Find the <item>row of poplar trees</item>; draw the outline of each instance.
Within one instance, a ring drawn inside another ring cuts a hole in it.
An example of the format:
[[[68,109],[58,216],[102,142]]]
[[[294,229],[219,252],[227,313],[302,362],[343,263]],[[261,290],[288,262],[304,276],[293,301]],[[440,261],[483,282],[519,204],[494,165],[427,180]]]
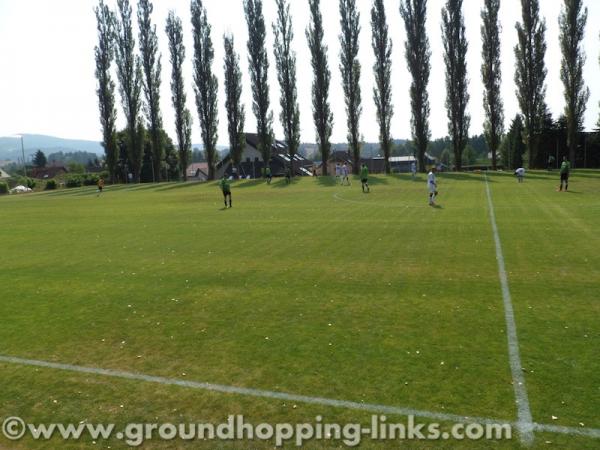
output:
[[[127,123],[129,159],[135,179],[139,181],[143,149],[141,109],[145,114],[152,142],[152,160],[158,175],[163,156],[162,121],[159,105],[161,57],[158,51],[156,26],[151,23],[152,4],[150,0],[138,0],[139,52],[136,56],[129,0],[118,0],[117,12],[113,11],[101,0],[96,10],[99,43],[95,50],[99,105],[107,165],[113,178],[117,159],[116,131],[115,84],[111,77],[111,63],[115,60],[122,104]],[[521,0],[522,21],[516,24],[518,42],[515,48],[517,96],[523,119],[523,136],[531,167],[535,165],[539,132],[546,114],[545,20],[540,17],[539,0]],[[466,112],[469,99],[466,60],[468,47],[461,0],[447,0],[442,10],[442,32],[446,81],[448,127],[457,171],[462,169],[462,155],[469,137],[470,116]],[[427,0],[400,0],[400,14],[406,30],[405,59],[413,80],[409,88],[412,138],[420,170],[425,171],[425,155],[430,137],[429,120],[430,108],[427,88],[429,80],[431,50],[426,32]],[[581,46],[588,14],[582,0],[565,0],[559,20],[562,56],[561,77],[564,87],[570,156],[573,161],[589,93],[582,78],[585,57]],[[214,55],[210,24],[202,0],[191,0],[194,50],[194,92],[210,179],[215,176],[218,117],[218,81],[212,70]],[[266,29],[261,0],[243,0],[248,32],[247,52],[253,99],[252,108],[257,124],[258,148],[265,162],[270,161],[273,139],[273,113],[270,107],[268,75],[269,63],[266,47]],[[481,71],[484,86],[485,136],[492,154],[492,165],[496,168],[498,148],[504,132],[503,104],[500,92],[501,85],[499,0],[484,0],[481,29],[483,61]],[[340,22],[340,69],[345,100],[348,144],[352,154],[355,172],[359,170],[361,137],[359,127],[361,103],[359,48],[360,17],[355,0],[339,0]],[[277,7],[277,18],[272,27],[275,38],[274,54],[280,91],[280,118],[291,161],[300,144],[299,113],[296,82],[296,56],[292,46],[294,36],[289,0],[274,0]],[[312,101],[316,138],[322,159],[325,163],[330,156],[333,115],[329,101],[330,72],[319,0],[308,0],[311,21],[305,32],[310,52],[313,72]],[[372,47],[375,57],[373,99],[376,106],[380,143],[386,163],[386,173],[390,172],[392,101],[391,59],[392,47],[383,0],[374,0],[371,12]],[[171,10],[166,25],[172,70],[171,87],[181,171],[184,179],[190,150],[192,118],[186,104],[182,65],[185,58],[181,20]],[[244,132],[245,110],[241,102],[242,85],[239,58],[234,49],[234,36],[223,35],[226,105],[231,158],[234,165],[239,165],[245,142]],[[323,173],[327,175],[327,164],[323,164]]]

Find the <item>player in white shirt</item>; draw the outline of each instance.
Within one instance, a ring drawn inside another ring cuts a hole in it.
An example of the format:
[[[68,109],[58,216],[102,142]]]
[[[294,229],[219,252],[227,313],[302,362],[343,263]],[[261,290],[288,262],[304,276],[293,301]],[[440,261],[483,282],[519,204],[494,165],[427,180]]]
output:
[[[335,170],[335,180],[337,185],[338,180],[340,180],[341,170],[341,166],[338,164],[340,163],[336,163]]]
[[[517,178],[519,183],[522,183],[525,173],[525,169],[521,167],[521,168],[516,169],[515,172],[514,172]]]
[[[411,167],[412,179],[414,180],[416,176],[417,169],[416,168],[416,164],[414,161],[411,163]]]
[[[351,184],[349,177],[349,171],[348,167],[346,163],[344,163],[341,169],[342,179],[341,185],[342,184],[343,185],[345,181],[347,185],[350,186]]]
[[[427,179],[428,188],[429,194],[429,205],[434,206],[435,206],[435,198],[438,192],[437,191],[437,183],[435,173],[436,173],[436,169],[437,168],[433,167],[428,174]]]

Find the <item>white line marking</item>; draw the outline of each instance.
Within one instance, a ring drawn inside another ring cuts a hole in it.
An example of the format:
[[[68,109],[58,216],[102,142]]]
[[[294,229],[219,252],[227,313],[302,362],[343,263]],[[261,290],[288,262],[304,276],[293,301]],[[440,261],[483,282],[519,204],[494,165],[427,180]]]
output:
[[[505,424],[517,427],[517,424],[505,420],[435,412],[410,408],[381,405],[316,397],[263,390],[176,379],[123,371],[80,366],[0,355],[0,362],[19,365],[40,367],[67,371],[79,373],[106,376],[110,377],[176,386],[193,389],[231,394],[290,401],[348,409],[366,411],[381,414],[392,414],[406,416],[412,415],[418,417],[456,423]],[[533,423],[532,426],[535,430],[561,434],[585,436],[595,438],[600,438],[600,429],[567,427]]]
[[[503,297],[507,334],[509,357],[518,414],[517,427],[520,433],[522,442],[527,445],[531,444],[534,440],[533,429],[533,421],[523,374],[521,361],[519,351],[519,345],[517,335],[517,331],[504,260],[501,243],[496,222],[493,204],[486,172],[485,178],[490,220],[492,227],[494,237],[499,276]]]

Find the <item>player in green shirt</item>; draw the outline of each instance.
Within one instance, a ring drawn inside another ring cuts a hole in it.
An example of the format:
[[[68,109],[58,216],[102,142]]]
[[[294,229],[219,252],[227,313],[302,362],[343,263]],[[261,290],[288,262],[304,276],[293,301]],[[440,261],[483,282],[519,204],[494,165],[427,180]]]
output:
[[[271,170],[269,166],[268,165],[265,169],[265,176],[267,179],[267,184],[271,184],[272,176]]]
[[[368,185],[368,174],[369,174],[367,165],[366,164],[362,164],[362,166],[360,170],[360,175],[362,186],[362,190],[364,194],[365,190],[365,186],[366,188],[366,192],[369,193],[370,189]]]
[[[225,208],[227,208],[227,199],[229,196],[229,205],[230,209],[232,207],[232,203],[231,190],[229,181],[226,176],[227,175],[223,175],[223,177],[220,182],[220,187],[223,193],[224,198]]]
[[[568,182],[570,171],[570,162],[568,161],[566,156],[564,156],[563,159],[560,169],[560,184],[559,191],[563,191],[563,181],[565,186],[565,191],[569,190],[568,189]]]

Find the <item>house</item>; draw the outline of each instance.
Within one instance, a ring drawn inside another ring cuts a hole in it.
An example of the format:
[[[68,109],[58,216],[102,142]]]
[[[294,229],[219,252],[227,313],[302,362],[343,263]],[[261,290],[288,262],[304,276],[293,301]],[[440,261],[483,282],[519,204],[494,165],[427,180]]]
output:
[[[50,167],[38,168],[34,168],[29,171],[29,176],[33,178],[40,179],[51,179],[68,173],[68,169],[63,166],[48,166]]]
[[[391,156],[389,160],[392,172],[410,172],[413,163],[418,166],[418,162],[416,156]],[[425,153],[425,163],[427,167],[436,165],[437,161],[437,158],[433,157],[427,153]]]
[[[204,162],[199,163],[193,163],[188,166],[186,170],[188,180],[193,179],[199,181],[206,181],[208,178],[208,163]]]
[[[6,172],[0,168],[0,179],[5,179],[10,178],[10,175]]]
[[[293,163],[289,156],[287,144],[284,141],[274,140],[271,149],[271,159],[269,163],[273,176],[283,176],[288,166],[293,165],[294,175],[305,176],[312,176],[312,172],[313,162],[298,154],[294,155]],[[258,135],[255,133],[246,133],[246,145],[242,153],[241,162],[239,168],[239,176],[244,177],[257,178],[261,177],[265,166],[262,155],[258,149]],[[219,178],[224,175],[231,176],[237,171],[232,165],[230,154],[228,154],[216,165],[216,177]]]

